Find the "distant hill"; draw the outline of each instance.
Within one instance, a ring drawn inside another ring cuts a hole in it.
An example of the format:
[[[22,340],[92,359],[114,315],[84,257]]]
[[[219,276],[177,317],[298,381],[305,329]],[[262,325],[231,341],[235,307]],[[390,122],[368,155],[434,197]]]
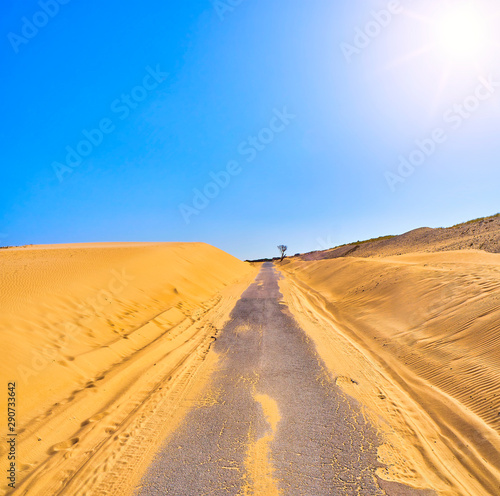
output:
[[[316,251],[289,258],[301,259],[307,261],[337,258],[349,256],[358,257],[390,256],[418,252],[435,252],[455,250],[478,249],[493,253],[500,253],[500,213],[493,216],[476,219],[448,228],[419,228],[398,236],[386,236],[370,240],[356,242],[322,251]]]

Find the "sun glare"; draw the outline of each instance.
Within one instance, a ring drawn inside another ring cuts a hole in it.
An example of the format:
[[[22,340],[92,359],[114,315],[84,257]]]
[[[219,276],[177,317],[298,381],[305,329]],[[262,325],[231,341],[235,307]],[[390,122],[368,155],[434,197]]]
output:
[[[434,97],[430,93],[427,99],[430,115],[434,115],[442,102],[447,101],[454,92],[463,93],[462,87],[470,87],[472,81],[498,74],[500,69],[498,55],[500,51],[500,32],[497,28],[500,18],[500,2],[496,0],[422,0],[402,10],[407,22],[401,24],[399,34],[402,50],[396,50],[397,57],[388,61],[385,67],[391,70],[404,65],[404,70],[400,71],[401,77],[399,88],[404,88],[408,83],[418,91],[424,85],[429,84],[430,91],[435,90]],[[410,81],[406,78],[408,73],[412,74]]]
[[[455,59],[483,59],[491,50],[489,43],[492,34],[490,30],[489,21],[484,13],[479,10],[475,4],[467,4],[458,6],[454,5],[449,6],[442,14],[441,18],[436,20],[437,39],[441,49],[443,50],[445,56]]]

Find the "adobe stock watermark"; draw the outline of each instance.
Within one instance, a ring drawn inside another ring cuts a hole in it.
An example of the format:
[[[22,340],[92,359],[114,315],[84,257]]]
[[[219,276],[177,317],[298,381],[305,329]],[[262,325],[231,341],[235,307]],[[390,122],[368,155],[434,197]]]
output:
[[[225,168],[217,172],[210,172],[209,175],[212,181],[208,182],[202,189],[193,189],[193,198],[189,204],[183,203],[179,204],[179,210],[186,224],[190,224],[192,215],[199,215],[219,194],[224,189],[228,187],[233,177],[239,175],[244,170],[239,160],[231,160],[227,163]],[[268,126],[264,127],[254,136],[250,136],[238,145],[237,152],[240,157],[245,157],[245,162],[249,164],[255,161],[258,155],[262,152],[275,140],[276,136],[284,132],[286,129],[297,116],[289,113],[286,105],[282,110],[276,109],[273,110],[273,116],[270,120]]]
[[[334,245],[333,237],[329,234],[326,238],[320,237],[316,238],[316,246],[315,251],[324,251],[332,248],[336,245]]]
[[[87,157],[91,155],[95,148],[99,147],[103,143],[106,136],[112,133],[116,130],[116,125],[112,117],[104,117],[99,122],[96,128],[89,129],[83,129],[81,133],[84,137],[74,146],[67,145],[65,149],[66,154],[64,163],[55,161],[51,164],[54,172],[60,183],[62,183],[66,175],[71,175],[75,169],[81,165]],[[154,90],[167,79],[168,73],[162,72],[157,63],[155,70],[150,66],[146,66],[146,74],[143,78],[141,84],[133,87],[129,93],[123,94],[112,102],[110,106],[111,113],[117,116],[120,121],[126,120],[131,114],[147,97],[150,92]]]
[[[30,18],[23,16],[21,19],[22,25],[18,34],[13,32],[9,32],[7,37],[15,53],[18,54],[20,50],[20,45],[26,45],[34,38],[38,35],[39,31],[49,24],[50,21],[59,14],[61,7],[69,3],[72,0],[41,0],[37,3],[41,10],[37,10]]]
[[[399,0],[391,0],[387,5],[385,9],[371,12],[371,19],[362,27],[357,26],[354,30],[355,34],[351,43],[343,42],[340,44],[340,48],[347,62],[351,63],[353,57],[360,54],[371,45],[371,44],[392,22],[395,16],[403,13],[404,9]]]
[[[395,192],[399,184],[404,184],[408,178],[412,176],[418,167],[420,167],[435,154],[439,146],[447,141],[452,133],[458,131],[464,124],[468,120],[476,114],[480,108],[482,103],[491,99],[500,87],[500,81],[495,81],[492,76],[487,78],[480,76],[479,82],[473,93],[468,96],[461,102],[455,104],[444,112],[443,117],[444,125],[436,127],[428,136],[420,140],[415,141],[415,148],[406,155],[399,155],[399,163],[396,172],[386,171],[384,175],[388,185],[392,192]]]
[[[239,5],[246,0],[211,0],[212,5],[220,20],[223,22],[228,14],[232,14]]]

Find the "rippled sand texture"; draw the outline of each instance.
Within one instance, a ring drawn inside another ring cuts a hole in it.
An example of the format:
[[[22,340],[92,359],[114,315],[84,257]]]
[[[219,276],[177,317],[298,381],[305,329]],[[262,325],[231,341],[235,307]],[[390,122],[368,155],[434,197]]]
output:
[[[315,261],[291,260],[281,266],[285,279],[281,281],[281,289],[294,315],[315,341],[317,349],[343,389],[367,407],[367,412],[378,424],[387,441],[379,450],[379,459],[390,466],[379,473],[383,479],[408,483],[416,487],[431,487],[446,495],[500,495],[500,255],[476,251],[454,251],[374,258],[343,258]]]
[[[201,243],[122,244],[116,243],[13,248],[0,251],[0,328],[4,353],[0,366],[3,380],[17,383],[18,441],[19,465],[17,494],[47,495],[106,494],[125,494],[133,487],[157,445],[174,425],[189,392],[204,380],[202,371],[210,344],[240,295],[255,276],[254,268],[215,248]],[[6,468],[5,441],[1,445],[1,472]],[[4,393],[0,410],[5,411],[7,397]],[[6,431],[5,414],[1,418],[3,435]],[[1,483],[3,492],[7,490],[5,477]]]

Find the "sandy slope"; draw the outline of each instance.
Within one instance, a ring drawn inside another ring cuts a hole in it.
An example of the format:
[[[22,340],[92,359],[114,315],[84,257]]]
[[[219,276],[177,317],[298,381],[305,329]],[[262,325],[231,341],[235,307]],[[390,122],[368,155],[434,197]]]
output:
[[[18,450],[18,487],[15,494],[42,495],[71,494],[125,494],[133,485],[167,430],[173,428],[181,401],[190,390],[204,380],[200,371],[213,336],[224,322],[237,299],[255,275],[254,269],[220,250],[202,243],[135,243],[25,247],[0,250],[0,327],[4,352],[0,367],[3,380],[17,382]],[[0,471],[5,474],[5,442],[2,438]],[[2,393],[0,411],[6,411],[6,395]],[[4,414],[1,418],[2,435],[6,430]],[[7,490],[4,477],[1,489]]]
[[[492,253],[500,253],[500,214],[497,215],[474,220],[446,228],[419,228],[398,236],[387,236],[377,239],[349,244],[323,251],[318,251],[304,254],[301,258],[308,261],[343,257],[347,255],[355,257],[384,257],[419,252],[436,252],[466,250],[480,250]]]
[[[337,381],[348,393],[361,401],[385,433],[387,442],[378,454],[391,468],[380,475],[390,480],[398,480],[419,487],[434,488],[444,495],[480,496],[500,494],[500,256],[477,251],[412,254],[385,258],[343,258],[308,262],[296,259],[281,266],[285,279],[280,283],[283,293],[297,319],[313,338],[324,360],[337,377]]]

